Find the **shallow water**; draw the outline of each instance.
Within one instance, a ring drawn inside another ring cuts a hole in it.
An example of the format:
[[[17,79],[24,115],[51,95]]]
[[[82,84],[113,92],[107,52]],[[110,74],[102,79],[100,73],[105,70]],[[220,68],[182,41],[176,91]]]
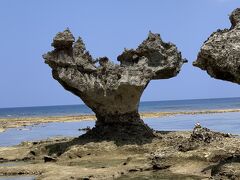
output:
[[[240,134],[240,112],[234,113],[222,113],[210,114],[188,115],[182,115],[172,116],[157,118],[149,118],[144,120],[150,127],[156,130],[167,131],[179,131],[192,130],[196,122],[200,122],[201,125],[216,131],[218,131],[235,134]],[[33,126],[27,126],[23,128],[16,128],[10,129],[0,134],[0,146],[10,146],[19,144],[24,141],[32,141],[46,139],[52,137],[57,137],[61,136],[66,137],[76,137],[84,133],[84,131],[79,131],[79,128],[84,128],[88,126],[93,127],[95,123],[94,121],[83,121],[81,122],[63,122],[42,124]]]
[[[79,131],[79,128],[84,128],[88,126],[92,127],[96,123],[93,121],[83,121],[81,122],[68,122],[48,123],[42,124],[17,128],[13,128],[9,129],[2,133],[0,133],[0,146],[11,146],[19,144],[24,141],[33,141],[46,139],[52,137],[74,137],[79,136],[86,132],[82,131]]]
[[[32,176],[0,176],[0,180],[33,180],[36,179]]]
[[[18,162],[8,162],[0,163],[0,167],[11,167],[24,165],[28,164],[28,163],[20,161]]]
[[[157,118],[151,118],[145,119],[145,122],[154,129],[156,130],[173,131],[180,131],[191,130],[193,129],[195,124],[198,122],[203,126],[208,128],[212,130],[235,134],[240,134],[240,112],[235,112],[231,113],[224,113],[208,114],[186,115],[181,115],[165,117]]]

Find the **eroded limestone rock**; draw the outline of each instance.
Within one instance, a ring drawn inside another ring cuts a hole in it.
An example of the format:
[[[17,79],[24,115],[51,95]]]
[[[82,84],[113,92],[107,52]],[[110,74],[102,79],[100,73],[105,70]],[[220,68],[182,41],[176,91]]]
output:
[[[200,124],[196,124],[194,128],[192,134],[191,132],[190,138],[185,140],[186,141],[181,142],[179,146],[178,145],[178,150],[184,152],[194,150],[198,148],[199,146],[203,146],[210,143],[218,141],[219,141],[223,140],[221,139],[230,138],[234,136],[228,133],[224,133],[212,131],[210,129],[203,127],[202,128]]]
[[[148,83],[153,79],[166,79],[176,76],[179,72],[182,65],[186,60],[182,59],[181,53],[179,52],[174,44],[163,42],[159,34],[154,34],[150,32],[148,38],[140,44],[136,50],[132,49],[126,50],[117,58],[120,64],[115,64],[106,57],[94,59],[86,49],[81,37],[76,40],[68,29],[63,32],[58,33],[54,39],[52,45],[54,50],[42,56],[46,62],[52,69],[52,75],[64,88],[81,98],[85,103],[89,107],[96,113],[97,120],[96,124],[97,130],[102,129],[97,133],[108,133],[108,131],[114,129],[114,132],[132,131],[133,130],[144,132],[146,136],[153,133],[143,122],[140,118],[138,111],[139,102],[142,94]]]
[[[210,37],[205,41],[198,55],[197,60],[192,64],[195,66],[207,71],[208,74],[212,77],[218,79],[230,81],[235,83],[240,84],[240,7],[239,9],[234,10],[230,16],[230,20],[232,25],[230,29],[218,30],[216,32],[212,33]]]

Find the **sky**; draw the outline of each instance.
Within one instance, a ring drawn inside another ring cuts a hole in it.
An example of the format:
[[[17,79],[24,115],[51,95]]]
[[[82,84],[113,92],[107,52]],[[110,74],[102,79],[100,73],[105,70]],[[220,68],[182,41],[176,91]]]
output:
[[[240,7],[240,0],[100,0],[41,0],[37,1],[29,0],[1,0],[0,3],[0,81],[0,108],[7,107],[34,106],[80,104],[84,103],[79,98],[62,88],[60,84],[51,77],[51,69],[43,61],[42,54],[52,50],[51,44],[52,40],[56,33],[69,27],[75,37],[81,36],[85,43],[87,48],[94,58],[105,56],[116,62],[116,58],[122,52],[124,48],[136,48],[147,37],[149,30],[155,33],[159,33],[164,41],[174,43],[182,53],[183,57],[188,59],[189,63],[184,65],[179,75],[173,78],[165,80],[152,80],[142,95],[141,101],[173,100],[230,97],[240,97],[240,89],[239,85],[225,81],[216,80],[207,75],[207,73],[191,65],[196,58],[201,46],[211,33],[218,29],[230,28],[229,15],[235,8]]]

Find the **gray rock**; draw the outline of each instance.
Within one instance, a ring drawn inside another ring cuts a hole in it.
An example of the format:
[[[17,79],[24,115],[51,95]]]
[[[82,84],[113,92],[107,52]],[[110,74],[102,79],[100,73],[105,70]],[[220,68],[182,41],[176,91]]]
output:
[[[153,152],[149,158],[150,162],[150,168],[147,169],[150,170],[160,170],[169,169],[167,168],[171,167],[171,162],[169,161],[171,154],[170,152],[167,156],[167,154],[162,152],[154,152],[154,154]]]
[[[239,9],[234,10],[230,16],[230,20],[232,25],[230,29],[218,30],[216,32],[212,33],[210,37],[205,41],[198,55],[197,60],[193,64],[193,65],[202,69],[206,71],[212,77],[218,79],[230,81],[235,83],[240,84],[240,7]]]
[[[235,180],[239,180],[240,178],[240,157],[239,152],[236,152],[231,155],[228,155],[227,157],[220,159],[218,163],[212,167],[211,174],[212,178],[218,180],[226,179]]]
[[[140,119],[138,108],[141,95],[151,79],[166,79],[176,76],[179,72],[182,65],[186,60],[182,59],[181,53],[179,52],[174,44],[163,42],[159,34],[154,34],[150,32],[148,38],[140,44],[137,49],[125,50],[118,58],[119,64],[115,64],[106,57],[95,59],[94,60],[86,49],[81,37],[74,43],[74,37],[68,29],[63,32],[57,34],[53,41],[52,45],[55,49],[42,56],[46,62],[52,69],[53,78],[57,80],[64,88],[81,98],[87,106],[91,108],[96,114],[97,119],[96,126],[93,130],[103,128],[97,133],[107,133],[113,129],[115,133],[118,132],[135,130],[145,132],[143,136],[152,134],[152,130],[145,125]]]
[[[210,129],[203,127],[199,126],[195,126],[191,135],[190,140],[191,141],[201,141],[207,143],[211,143],[213,141],[221,140],[223,138],[228,138],[232,137],[232,135],[227,133],[215,132],[210,130]]]
[[[189,139],[179,142],[178,149],[180,151],[185,152],[194,150],[202,146],[212,143],[212,142],[221,141],[226,138],[232,138],[233,136],[233,135],[226,133],[216,132],[204,127],[201,127],[201,125],[196,125],[194,128],[192,133]]]

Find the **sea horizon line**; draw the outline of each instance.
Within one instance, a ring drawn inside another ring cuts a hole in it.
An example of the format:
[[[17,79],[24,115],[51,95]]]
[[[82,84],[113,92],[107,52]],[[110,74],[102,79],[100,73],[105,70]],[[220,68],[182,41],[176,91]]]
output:
[[[157,102],[163,102],[180,101],[184,101],[201,100],[213,100],[220,99],[218,100],[223,99],[236,99],[240,98],[240,97],[218,97],[216,98],[201,98],[185,99],[176,99],[162,100],[158,100],[154,101],[150,100],[144,101],[140,101],[140,103]],[[12,106],[4,107],[0,107],[0,109],[22,108],[34,108],[45,107],[49,107],[66,106],[84,106],[88,107],[83,103],[81,104],[67,104],[63,105],[65,104],[53,105],[41,105],[25,106]]]

